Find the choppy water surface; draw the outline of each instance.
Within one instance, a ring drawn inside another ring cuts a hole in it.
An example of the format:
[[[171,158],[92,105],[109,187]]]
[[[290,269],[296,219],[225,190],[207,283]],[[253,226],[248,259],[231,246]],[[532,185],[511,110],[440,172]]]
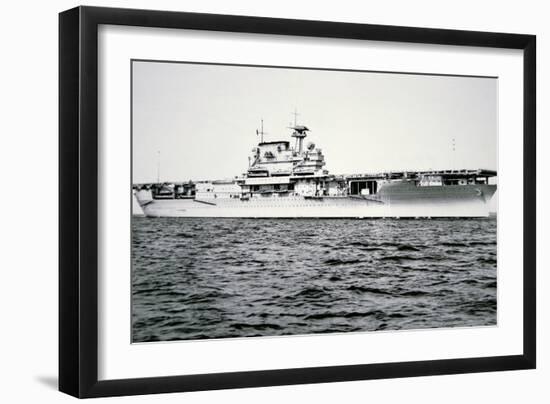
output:
[[[492,325],[496,324],[496,219],[460,219],[406,220],[383,219],[367,220],[294,219],[284,220],[161,218],[133,217],[132,286],[133,342],[342,332]]]

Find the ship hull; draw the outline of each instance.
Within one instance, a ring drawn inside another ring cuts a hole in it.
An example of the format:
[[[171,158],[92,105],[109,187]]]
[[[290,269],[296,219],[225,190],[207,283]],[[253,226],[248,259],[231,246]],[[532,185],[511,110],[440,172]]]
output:
[[[228,218],[360,218],[393,217],[489,217],[488,203],[496,189],[496,185],[435,186],[418,187],[408,184],[397,184],[383,187],[378,195],[366,196],[309,197],[293,195],[284,196],[260,195],[245,200],[238,198],[181,199],[152,199],[150,191],[143,190],[136,193],[137,199],[145,215],[149,217],[205,217]]]

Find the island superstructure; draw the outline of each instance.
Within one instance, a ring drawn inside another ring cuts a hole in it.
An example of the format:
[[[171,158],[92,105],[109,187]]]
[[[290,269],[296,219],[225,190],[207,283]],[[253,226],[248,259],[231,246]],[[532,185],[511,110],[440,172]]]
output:
[[[409,171],[398,171],[362,174],[330,174],[325,167],[325,160],[321,149],[311,142],[304,143],[310,128],[295,123],[290,128],[293,141],[263,141],[263,129],[256,132],[262,135],[259,144],[251,150],[247,172],[228,180],[202,181],[193,180],[182,182],[133,184],[133,192],[144,214],[149,217],[231,217],[254,218],[307,218],[432,217],[485,217],[489,215],[488,204],[496,190],[496,185],[490,183],[490,178],[496,177],[496,171],[484,169]]]

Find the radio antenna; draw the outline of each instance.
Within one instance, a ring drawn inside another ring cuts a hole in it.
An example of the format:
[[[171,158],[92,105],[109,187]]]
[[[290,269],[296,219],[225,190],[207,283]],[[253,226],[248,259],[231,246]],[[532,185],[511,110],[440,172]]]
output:
[[[456,148],[456,144],[454,136],[452,139],[452,163],[453,167],[451,168],[455,169],[456,167],[456,152],[455,154]]]
[[[263,119],[261,119],[261,128],[260,130],[256,130],[256,134],[261,136],[260,138],[262,144],[264,141],[264,134],[267,134],[264,132]]]
[[[298,115],[300,115],[297,111],[296,107],[293,113],[294,117],[294,126],[297,126],[297,119]]]
[[[263,143],[264,128],[263,123],[264,122],[262,117],[261,122],[261,127],[260,131],[261,135],[261,142]]]
[[[157,151],[157,183],[161,184],[160,183],[160,151]]]

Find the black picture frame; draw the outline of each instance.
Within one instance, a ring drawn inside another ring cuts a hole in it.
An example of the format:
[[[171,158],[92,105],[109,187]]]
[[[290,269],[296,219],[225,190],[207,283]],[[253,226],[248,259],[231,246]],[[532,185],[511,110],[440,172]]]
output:
[[[463,31],[271,18],[109,8],[77,7],[59,14],[59,391],[81,398],[268,386],[480,372],[536,368],[536,159],[536,37],[532,35]],[[216,31],[417,43],[518,49],[523,50],[523,117],[524,173],[523,196],[523,354],[519,355],[472,358],[255,371],[98,381],[98,372],[98,83],[98,28],[100,24]]]

